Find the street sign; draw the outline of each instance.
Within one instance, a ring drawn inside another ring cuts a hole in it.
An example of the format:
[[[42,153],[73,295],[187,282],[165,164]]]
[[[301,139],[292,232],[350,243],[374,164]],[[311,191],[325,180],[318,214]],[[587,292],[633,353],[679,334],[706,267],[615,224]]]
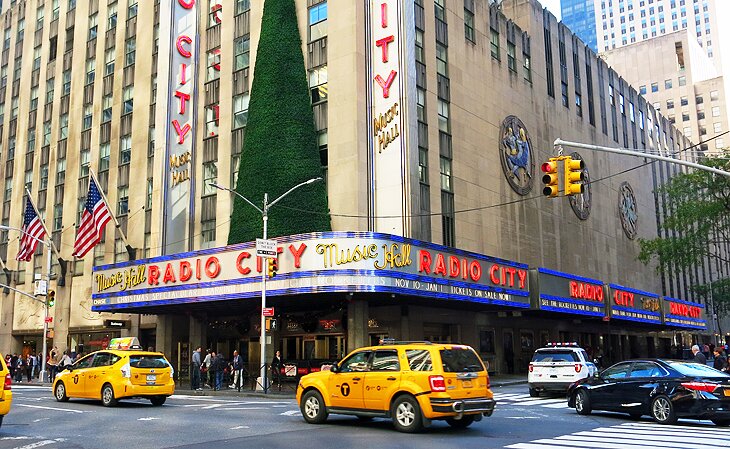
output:
[[[264,308],[262,312],[262,315],[265,317],[273,317],[275,312],[273,307],[269,308]]]
[[[35,282],[35,286],[34,293],[36,296],[43,295],[47,295],[47,281],[45,280],[38,280],[36,281]]]
[[[53,317],[47,317],[44,319],[46,323],[52,323],[53,321]]]
[[[269,258],[276,258],[277,254],[277,241],[273,240],[256,239],[256,255],[260,257]]]

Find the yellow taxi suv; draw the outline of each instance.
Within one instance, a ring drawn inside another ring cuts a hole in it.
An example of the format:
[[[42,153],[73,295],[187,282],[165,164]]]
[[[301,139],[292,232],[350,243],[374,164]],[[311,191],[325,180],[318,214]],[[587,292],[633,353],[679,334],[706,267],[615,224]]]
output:
[[[154,406],[161,406],[174,391],[173,369],[162,353],[142,351],[138,344],[132,343],[125,339],[112,339],[107,350],[98,351],[85,356],[56,376],[53,385],[54,398],[60,402],[68,401],[69,398],[99,399],[106,407],[116,405],[119,399],[136,397],[149,399]]]
[[[475,351],[470,346],[421,342],[403,342],[385,341],[379,346],[356,349],[340,362],[333,365],[329,371],[322,371],[303,376],[298,384],[296,398],[305,421],[314,424],[324,423],[330,413],[352,415],[365,419],[376,417],[392,418],[396,429],[403,432],[417,432],[435,420],[444,420],[453,427],[463,428],[493,413],[495,403],[490,387],[487,369]]]
[[[12,379],[10,372],[5,362],[4,357],[0,353],[0,377],[4,378],[4,386],[2,390],[0,390],[0,426],[1,426],[4,418],[10,411],[12,403],[12,393],[11,389]]]

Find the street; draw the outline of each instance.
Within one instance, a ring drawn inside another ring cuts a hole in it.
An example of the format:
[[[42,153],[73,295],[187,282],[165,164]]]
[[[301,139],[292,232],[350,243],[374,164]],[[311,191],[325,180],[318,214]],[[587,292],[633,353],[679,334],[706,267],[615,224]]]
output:
[[[15,385],[13,407],[0,429],[0,449],[71,448],[200,448],[202,443],[216,446],[264,448],[309,446],[305,437],[317,442],[316,446],[389,448],[408,447],[451,448],[455,447],[528,449],[547,448],[602,448],[611,449],[654,448],[711,449],[728,448],[730,429],[717,427],[706,421],[681,420],[675,426],[659,426],[646,417],[636,422],[625,415],[595,412],[592,416],[578,416],[561,397],[529,398],[526,385],[498,387],[494,390],[498,405],[494,415],[474,424],[466,430],[455,430],[443,422],[436,422],[423,433],[412,435],[395,432],[389,420],[376,419],[369,422],[346,416],[330,416],[326,424],[319,426],[309,425],[304,422],[294,400],[289,397],[243,397],[233,394],[221,396],[174,395],[161,407],[153,407],[147,400],[125,400],[117,408],[105,408],[97,401],[81,400],[59,403],[52,398],[50,387]]]

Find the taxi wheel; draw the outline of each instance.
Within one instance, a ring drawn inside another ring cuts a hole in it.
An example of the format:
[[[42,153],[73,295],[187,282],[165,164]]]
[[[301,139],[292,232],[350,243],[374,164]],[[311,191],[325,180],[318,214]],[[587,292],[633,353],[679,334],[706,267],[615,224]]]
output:
[[[69,400],[69,399],[66,393],[65,386],[63,382],[57,382],[54,392],[54,396],[57,401],[60,402],[65,402]]]
[[[578,414],[583,415],[589,415],[591,412],[591,408],[590,399],[588,394],[583,388],[577,392],[575,399],[575,409]]]
[[[166,397],[164,396],[156,396],[158,397],[154,397],[150,398],[151,404],[154,406],[162,406],[166,401]]]
[[[466,428],[471,425],[474,421],[474,416],[468,415],[470,416],[464,416],[460,419],[449,418],[445,420],[450,426],[458,429],[462,429]]]
[[[114,392],[112,386],[109,384],[105,384],[102,389],[101,396],[102,403],[105,407],[109,407],[117,405],[117,400],[114,396]]]
[[[397,398],[393,404],[391,410],[391,415],[393,418],[396,430],[408,433],[414,433],[421,430],[423,426],[422,417],[420,407],[416,399],[411,396],[404,395]]]
[[[677,417],[670,399],[666,396],[660,395],[651,402],[651,416],[657,423],[664,424],[673,424],[677,422]]]
[[[312,424],[321,424],[327,419],[328,413],[323,399],[320,393],[315,390],[310,390],[303,395],[300,408],[305,421]]]

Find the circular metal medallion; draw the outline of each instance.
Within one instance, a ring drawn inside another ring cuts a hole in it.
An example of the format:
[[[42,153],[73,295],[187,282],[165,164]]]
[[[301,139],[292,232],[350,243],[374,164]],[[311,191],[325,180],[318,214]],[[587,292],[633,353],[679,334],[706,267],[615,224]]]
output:
[[[503,122],[501,127],[500,158],[503,172],[508,182],[514,191],[523,196],[528,194],[532,190],[534,167],[534,158],[529,135],[525,126],[517,116],[508,116]]]
[[[584,189],[582,193],[577,195],[573,195],[569,197],[569,202],[572,209],[576,215],[580,220],[587,220],[590,214],[592,196],[591,191],[590,176],[587,167],[583,168],[584,178]],[[582,160],[582,156],[575,152],[570,155],[574,160]]]
[[[637,204],[633,190],[628,182],[623,182],[619,188],[618,202],[619,214],[622,227],[627,237],[632,240],[637,236],[637,221],[638,217]]]

